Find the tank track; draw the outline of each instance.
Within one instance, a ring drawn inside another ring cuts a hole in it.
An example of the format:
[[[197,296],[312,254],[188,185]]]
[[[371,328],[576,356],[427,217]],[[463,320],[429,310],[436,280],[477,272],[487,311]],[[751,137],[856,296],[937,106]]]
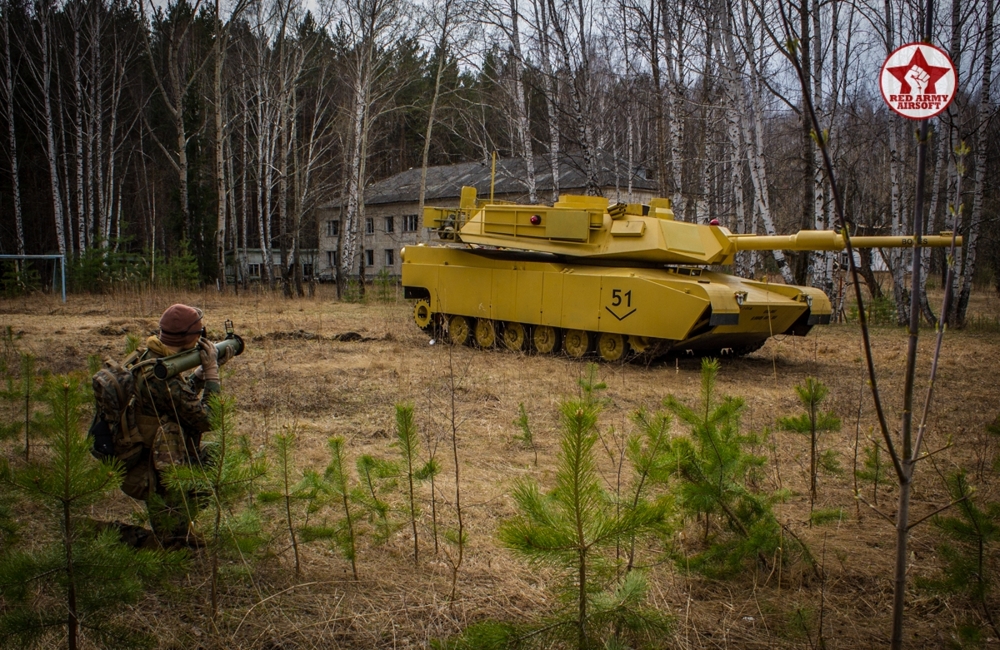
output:
[[[608,363],[626,362],[648,364],[662,358],[686,356],[711,357],[740,357],[756,351],[764,345],[764,340],[740,347],[717,350],[700,350],[694,353],[676,348],[674,341],[602,332],[593,332],[494,320],[467,316],[428,313],[429,305],[420,300],[414,309],[414,319],[420,329],[435,339],[447,340],[452,343],[487,350],[496,348],[526,354],[558,354],[574,359],[598,360]]]

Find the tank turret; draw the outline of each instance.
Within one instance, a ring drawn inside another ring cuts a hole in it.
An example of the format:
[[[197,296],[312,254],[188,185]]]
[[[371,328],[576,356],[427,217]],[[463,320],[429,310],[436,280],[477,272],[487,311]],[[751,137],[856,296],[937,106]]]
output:
[[[477,202],[474,188],[463,188],[459,208],[425,208],[423,223],[448,244],[444,246],[422,246],[404,248],[402,273],[405,295],[418,301],[413,312],[418,326],[445,330],[454,342],[551,353],[562,349],[573,358],[595,352],[609,362],[635,354],[652,357],[671,352],[744,354],[759,348],[771,336],[779,334],[806,335],[813,325],[829,323],[831,311],[830,299],[819,289],[741,279],[702,267],[732,264],[737,252],[751,250],[843,250],[844,236],[834,231],[804,231],[788,236],[735,235],[722,226],[676,222],[668,199],[654,199],[648,204],[608,204],[607,198],[567,196],[552,206]],[[913,237],[850,237],[853,247],[912,247]],[[949,246],[950,233],[920,238],[920,246]]]

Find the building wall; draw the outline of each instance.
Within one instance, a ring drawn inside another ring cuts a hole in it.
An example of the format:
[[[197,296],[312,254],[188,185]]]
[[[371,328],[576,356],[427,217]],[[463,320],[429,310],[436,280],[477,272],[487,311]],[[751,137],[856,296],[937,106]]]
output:
[[[422,216],[418,214],[418,201],[385,204],[366,205],[362,227],[365,255],[371,258],[365,260],[365,276],[370,279],[385,269],[390,276],[398,277],[401,273],[400,250],[406,246],[417,244],[419,235],[421,242],[432,241],[432,233],[422,225]],[[331,232],[329,223],[339,223],[340,207],[322,207],[317,212],[319,232],[318,278],[324,281],[332,281],[335,276],[336,253],[338,249],[339,235]],[[458,198],[452,201],[437,201],[434,205],[443,207],[458,206]],[[357,276],[359,262],[356,257],[350,275]]]
[[[418,244],[418,233],[422,243],[434,243],[438,241],[437,235],[422,226],[422,215],[418,214],[418,201],[365,205],[365,221],[362,225],[365,255],[370,255],[370,262],[366,258],[366,278],[372,278],[384,269],[392,276],[397,277],[401,274],[400,250],[406,246]],[[335,257],[340,236],[331,229],[330,223],[339,223],[341,206],[325,206],[317,210],[319,252],[317,259],[318,278],[322,281],[332,281],[335,277]],[[613,188],[605,188],[604,194],[611,204],[628,201],[627,188],[617,191]],[[634,190],[630,201],[636,203],[648,203],[656,194],[646,190]],[[459,197],[432,201],[433,207],[458,207]],[[498,194],[493,197],[500,201],[514,201],[524,197]],[[358,273],[358,261],[356,258],[350,275],[356,277]],[[583,190],[564,190],[563,194],[582,194]],[[391,217],[393,227],[389,233],[387,221]],[[371,231],[366,230],[370,220]],[[416,230],[408,229],[415,224]]]
[[[247,257],[249,280],[254,281],[260,281],[265,276],[263,251],[258,248],[247,249]],[[299,261],[302,267],[303,278],[310,279],[315,270],[317,259],[317,251],[313,249],[299,249]],[[232,283],[237,274],[234,253],[227,253],[225,269],[228,283]],[[280,250],[274,249],[272,253],[272,261],[276,274],[280,274],[281,261]]]

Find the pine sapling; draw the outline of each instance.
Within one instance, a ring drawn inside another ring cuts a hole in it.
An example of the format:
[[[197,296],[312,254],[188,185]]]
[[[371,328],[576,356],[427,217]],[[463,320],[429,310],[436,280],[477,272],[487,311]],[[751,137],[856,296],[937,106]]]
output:
[[[533,433],[530,427],[528,417],[523,402],[519,403],[519,416],[514,422],[520,431],[520,435],[515,435],[514,439],[520,442],[525,447],[532,450],[534,454],[534,463],[537,468],[538,462],[538,453],[534,442]]]
[[[325,472],[325,480],[333,495],[339,502],[343,508],[345,518],[341,533],[335,538],[339,547],[344,555],[350,560],[354,579],[358,580],[358,574],[356,562],[356,541],[355,530],[350,503],[350,494],[351,490],[348,478],[343,439],[339,437],[334,437],[329,440],[329,445],[331,452],[331,460]]]
[[[5,606],[0,616],[0,645],[25,647],[41,643],[60,630],[65,633],[65,646],[73,650],[81,645],[81,634],[99,646],[114,642],[121,646],[148,644],[151,639],[115,621],[124,606],[137,603],[144,593],[144,582],[184,563],[184,555],[130,549],[121,545],[112,526],[98,533],[96,524],[82,517],[90,508],[119,486],[124,471],[117,462],[98,463],[90,454],[90,443],[84,432],[88,417],[89,398],[85,387],[65,376],[49,379],[40,397],[47,410],[38,417],[39,430],[49,451],[22,468],[12,469],[6,459],[0,459],[0,482],[28,497],[53,514],[50,528],[56,540],[53,544],[7,554],[0,561],[0,583],[3,587]],[[62,604],[52,607],[54,597]]]
[[[247,438],[235,435],[235,401],[231,396],[213,395],[210,401],[211,440],[206,444],[206,461],[193,465],[175,466],[163,474],[167,490],[177,490],[188,494],[188,498],[207,497],[207,512],[212,516],[211,536],[208,540],[211,568],[211,599],[213,620],[217,615],[219,602],[219,571],[220,557],[223,551],[232,549],[242,556],[257,549],[261,545],[259,516],[252,504],[239,508],[244,499],[255,492],[255,482],[266,475],[268,467],[265,457],[252,452]]]
[[[21,394],[23,399],[24,417],[25,462],[30,462],[31,434],[31,423],[33,406],[32,399],[34,397],[35,379],[35,360],[34,355],[27,353],[21,353]]]
[[[385,496],[395,490],[400,469],[394,463],[365,454],[357,458],[356,466],[360,484],[352,491],[352,498],[366,511],[368,519],[374,529],[374,540],[377,544],[386,542],[399,525],[390,519],[391,506]]]
[[[591,626],[614,619],[618,623],[627,620],[639,620],[625,615],[617,608],[625,607],[632,613],[644,594],[642,576],[630,572],[612,595],[594,598],[615,576],[601,550],[614,547],[621,538],[629,539],[647,532],[663,521],[664,510],[639,503],[635,509],[623,510],[620,515],[607,505],[614,499],[602,487],[593,452],[598,439],[597,416],[600,407],[592,392],[585,390],[583,399],[564,402],[561,407],[562,432],[555,488],[544,494],[535,481],[525,481],[518,484],[513,495],[520,514],[500,526],[499,536],[504,545],[533,562],[552,564],[564,572],[574,591],[575,612],[571,617],[577,648],[591,648]]]
[[[959,471],[947,477],[947,486],[958,516],[935,516],[932,523],[946,537],[936,548],[943,564],[941,578],[917,581],[920,585],[941,592],[965,595],[982,616],[995,638],[1000,638],[1000,622],[995,614],[1000,604],[992,594],[997,568],[993,550],[1000,541],[1000,503],[977,504],[975,488],[969,485],[965,471]],[[960,634],[966,637],[978,636],[977,626],[967,626]]]
[[[721,521],[725,536],[707,548],[705,552],[685,560],[687,564],[709,575],[731,575],[741,571],[746,561],[752,558],[763,564],[781,547],[782,529],[774,514],[773,505],[784,497],[783,492],[764,493],[753,488],[767,458],[747,451],[759,446],[762,437],[753,433],[741,434],[739,418],[744,406],[742,399],[725,396],[716,404],[714,391],[719,365],[718,360],[706,359],[702,361],[701,404],[695,407],[686,406],[670,395],[665,401],[667,408],[692,429],[690,437],[677,437],[672,441],[673,471],[679,482],[676,490],[680,506],[695,517],[704,516],[704,537],[707,545],[713,516]]]
[[[879,487],[893,484],[890,468],[884,460],[882,448],[878,440],[872,440],[870,445],[864,447],[863,468],[859,468],[856,472],[857,478],[866,481],[870,481],[872,485],[872,497],[874,506],[878,506]],[[856,496],[860,498],[860,494]]]
[[[672,472],[670,431],[672,422],[668,414],[660,413],[652,414],[641,408],[630,418],[639,431],[628,438],[626,450],[626,456],[632,468],[633,472],[630,494],[631,498],[625,507],[630,511],[636,511],[651,506],[650,500],[653,484],[666,482]],[[634,568],[636,535],[629,536],[629,547],[625,572],[630,572]],[[661,497],[656,506],[664,510],[669,504]]]
[[[396,404],[395,409],[397,440],[393,443],[399,451],[406,469],[407,491],[410,523],[413,537],[413,553],[414,565],[419,563],[419,553],[418,534],[416,520],[418,512],[418,507],[416,500],[414,483],[421,468],[415,468],[419,454],[419,437],[414,420],[413,404]]]
[[[819,406],[828,394],[828,388],[818,380],[808,376],[805,383],[794,388],[806,412],[797,417],[778,419],[778,426],[783,430],[808,435],[810,440],[810,518],[813,512],[817,495],[818,473],[821,465],[828,469],[836,468],[836,459],[828,455],[821,455],[818,449],[818,433],[829,431],[838,431],[842,423],[834,413],[820,411]]]
[[[296,575],[300,575],[301,571],[298,541],[293,515],[293,502],[310,499],[315,493],[310,491],[307,485],[296,479],[296,471],[293,464],[297,439],[294,428],[286,433],[277,434],[274,438],[273,443],[275,462],[274,468],[276,472],[274,489],[262,491],[257,497],[264,503],[280,501],[294,557]]]

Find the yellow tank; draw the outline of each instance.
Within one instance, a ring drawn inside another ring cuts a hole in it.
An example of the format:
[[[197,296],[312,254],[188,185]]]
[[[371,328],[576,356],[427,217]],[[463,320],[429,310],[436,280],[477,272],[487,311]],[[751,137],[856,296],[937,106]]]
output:
[[[786,334],[805,336],[814,325],[830,323],[831,303],[823,291],[814,288],[748,280],[703,268],[707,265],[730,265],[737,252],[747,250],[843,250],[843,237],[832,231],[802,231],[795,235],[770,237],[732,234],[725,227],[675,222],[668,199],[653,199],[649,205],[619,204],[609,207],[606,198],[567,196],[553,206],[477,202],[474,188],[464,188],[458,209],[425,208],[424,226],[432,229],[447,244],[409,246],[402,251],[402,282],[406,299],[415,299],[414,318],[420,328],[445,334],[456,343],[551,354],[562,351],[577,359],[595,352],[604,360],[615,361],[635,356],[653,358],[671,353],[744,355],[761,347],[770,336]],[[851,237],[853,247],[912,247],[912,237]],[[950,246],[950,233],[921,238],[922,246]]]

